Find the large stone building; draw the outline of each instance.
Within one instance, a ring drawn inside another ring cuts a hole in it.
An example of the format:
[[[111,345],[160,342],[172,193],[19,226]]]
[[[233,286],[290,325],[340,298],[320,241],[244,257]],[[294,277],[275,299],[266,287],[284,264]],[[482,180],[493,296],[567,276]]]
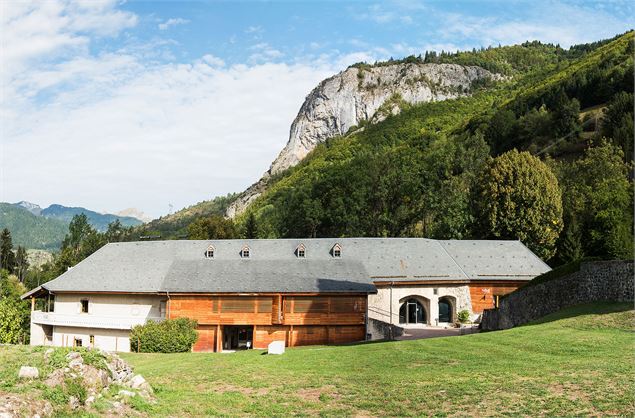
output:
[[[125,351],[130,350],[129,331],[134,325],[167,318],[189,317],[198,320],[198,338],[194,351],[218,351],[243,347],[264,348],[273,340],[284,340],[288,346],[312,344],[333,344],[384,338],[395,328],[446,326],[456,321],[457,313],[466,309],[475,320],[484,309],[493,306],[498,296],[508,293],[550,268],[519,241],[445,241],[410,238],[343,238],[339,239],[302,239],[132,242],[108,244],[67,272],[23,296],[44,309],[33,310],[31,320],[31,343],[37,345],[74,346],[95,346],[106,350]],[[37,297],[45,301],[36,304]]]

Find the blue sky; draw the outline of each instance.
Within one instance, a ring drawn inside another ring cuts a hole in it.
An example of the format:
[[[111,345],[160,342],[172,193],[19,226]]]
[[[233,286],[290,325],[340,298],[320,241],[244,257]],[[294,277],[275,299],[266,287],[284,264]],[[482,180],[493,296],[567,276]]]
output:
[[[242,190],[260,177],[287,141],[291,123],[306,96],[319,81],[359,61],[371,61],[422,53],[426,50],[452,50],[500,44],[510,44],[536,39],[565,46],[611,37],[631,28],[634,14],[631,2],[493,1],[432,2],[406,1],[364,2],[301,2],[283,1],[192,2],[84,1],[51,0],[44,2],[1,2],[2,47],[0,51],[2,85],[0,163],[0,201],[28,200],[43,205],[58,203],[112,212],[133,206],[155,216],[219,195]]]

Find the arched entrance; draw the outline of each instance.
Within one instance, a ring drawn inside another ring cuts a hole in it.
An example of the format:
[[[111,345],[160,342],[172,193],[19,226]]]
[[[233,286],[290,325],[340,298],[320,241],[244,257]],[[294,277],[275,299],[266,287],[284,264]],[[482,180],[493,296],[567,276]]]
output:
[[[450,323],[455,322],[455,318],[456,318],[454,298],[447,296],[439,298],[438,305],[439,319],[437,320],[441,323]]]
[[[399,320],[400,324],[427,324],[427,314],[425,309],[423,305],[420,301],[415,298],[407,298],[401,305],[399,311]]]

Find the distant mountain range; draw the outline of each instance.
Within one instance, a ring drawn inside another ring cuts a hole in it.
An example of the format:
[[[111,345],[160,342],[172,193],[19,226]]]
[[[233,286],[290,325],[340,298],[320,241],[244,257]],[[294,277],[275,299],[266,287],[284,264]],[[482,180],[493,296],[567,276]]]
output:
[[[59,247],[68,229],[68,225],[74,216],[83,213],[87,216],[89,222],[96,230],[104,232],[107,228],[109,223],[119,220],[125,226],[137,226],[144,222],[136,217],[100,213],[80,207],[71,207],[55,204],[43,209],[38,205],[30,202],[22,201],[17,203],[10,203],[0,202],[0,229],[7,228],[11,231],[14,245],[21,245],[31,249],[55,250]]]

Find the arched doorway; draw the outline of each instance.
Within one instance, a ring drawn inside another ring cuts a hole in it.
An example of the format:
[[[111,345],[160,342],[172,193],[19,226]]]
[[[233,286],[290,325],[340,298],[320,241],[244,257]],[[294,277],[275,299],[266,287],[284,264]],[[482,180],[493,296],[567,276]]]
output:
[[[450,297],[445,296],[440,298],[439,297],[438,306],[439,317],[438,322],[443,323],[451,323],[455,321],[455,317],[454,300]]]
[[[427,324],[427,316],[426,311],[422,303],[418,300],[414,298],[409,298],[402,303],[399,310],[399,320],[400,324]]]

